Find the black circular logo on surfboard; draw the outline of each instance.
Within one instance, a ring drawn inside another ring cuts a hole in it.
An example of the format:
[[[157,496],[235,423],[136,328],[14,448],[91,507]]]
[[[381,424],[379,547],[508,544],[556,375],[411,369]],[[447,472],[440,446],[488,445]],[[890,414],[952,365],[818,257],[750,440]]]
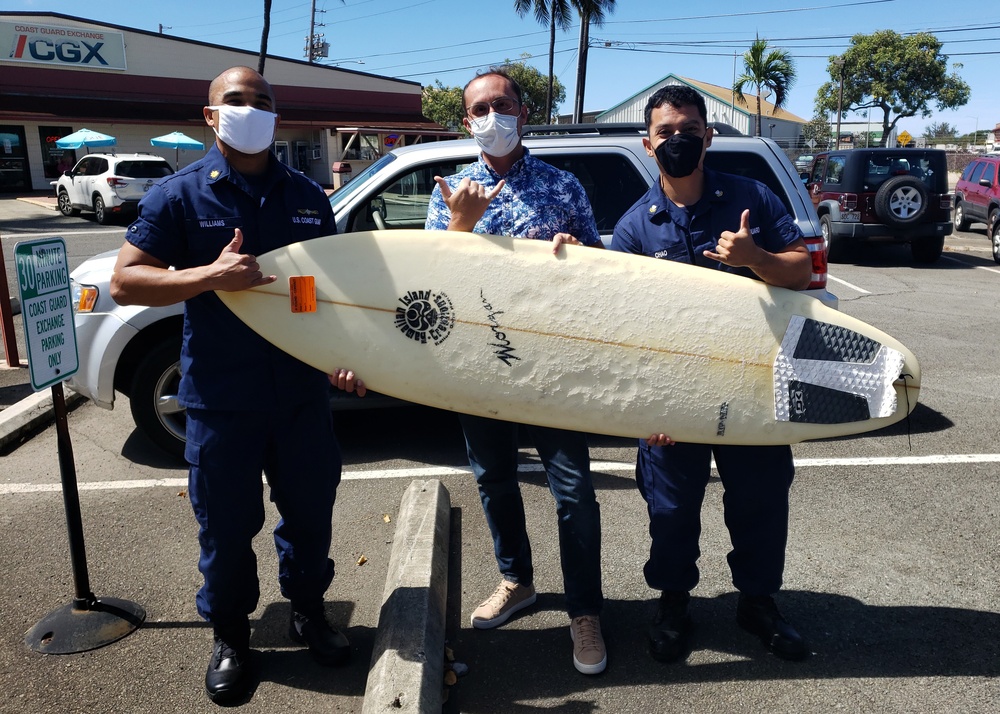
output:
[[[437,345],[443,342],[449,335],[454,325],[454,315],[451,301],[446,294],[427,290],[411,290],[400,298],[395,315],[395,325],[405,336],[423,344],[430,343]]]

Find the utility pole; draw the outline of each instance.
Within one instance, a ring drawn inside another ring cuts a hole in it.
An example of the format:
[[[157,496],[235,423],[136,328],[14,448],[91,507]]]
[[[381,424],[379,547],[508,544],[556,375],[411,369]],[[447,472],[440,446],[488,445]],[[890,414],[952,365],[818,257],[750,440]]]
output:
[[[310,27],[309,34],[305,41],[304,53],[309,63],[313,63],[316,58],[328,57],[329,45],[325,40],[325,35],[322,33],[318,35],[314,32],[317,27],[324,27],[323,23],[317,24],[315,20],[316,10],[316,1],[312,0],[311,7]],[[323,9],[319,12],[325,12]]]
[[[839,92],[836,129],[835,146],[835,150],[840,148],[840,142],[841,122],[843,98],[843,76],[845,60],[841,57],[832,61],[839,68]]]
[[[573,122],[578,124],[582,122],[586,73],[586,67],[589,44],[589,30],[590,18],[588,14],[586,17],[581,17],[581,23],[576,91],[575,103],[573,115]]]

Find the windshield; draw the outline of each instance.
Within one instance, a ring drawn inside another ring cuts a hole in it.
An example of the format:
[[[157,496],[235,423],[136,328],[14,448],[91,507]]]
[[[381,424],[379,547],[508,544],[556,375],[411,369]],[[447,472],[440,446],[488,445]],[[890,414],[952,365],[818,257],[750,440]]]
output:
[[[397,158],[394,154],[388,153],[370,165],[330,195],[329,200],[335,215],[341,207],[353,194],[355,189],[365,183],[372,176]]]
[[[872,153],[867,162],[865,181],[866,190],[873,191],[888,179],[897,176],[907,175],[918,179],[927,185],[929,190],[943,192],[947,191],[944,181],[948,175],[943,152],[910,151]]]
[[[164,161],[158,161],[138,160],[136,161],[121,161],[115,169],[115,174],[119,176],[138,179],[156,179],[173,174],[173,169]]]

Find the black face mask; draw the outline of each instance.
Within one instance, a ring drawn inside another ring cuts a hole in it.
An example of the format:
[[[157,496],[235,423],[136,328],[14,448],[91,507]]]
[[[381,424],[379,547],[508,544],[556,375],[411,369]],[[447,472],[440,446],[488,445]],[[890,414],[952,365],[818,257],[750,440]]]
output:
[[[698,167],[704,143],[704,138],[688,134],[675,134],[659,144],[654,151],[657,160],[664,171],[669,177],[680,178],[688,176]]]

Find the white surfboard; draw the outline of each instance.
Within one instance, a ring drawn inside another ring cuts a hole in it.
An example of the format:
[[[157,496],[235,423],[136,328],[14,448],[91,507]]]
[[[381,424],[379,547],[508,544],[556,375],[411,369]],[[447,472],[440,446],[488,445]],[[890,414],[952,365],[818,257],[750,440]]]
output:
[[[916,406],[921,371],[912,352],[890,336],[808,296],[718,271],[592,248],[565,245],[556,257],[549,242],[451,232],[395,230],[331,236],[295,244],[258,257],[262,272],[279,276],[275,284],[219,296],[252,329],[297,358],[324,371],[351,367],[371,389],[409,401],[481,416],[601,434],[636,437],[665,432],[677,441],[740,444],[783,444],[870,431],[901,420]]]

